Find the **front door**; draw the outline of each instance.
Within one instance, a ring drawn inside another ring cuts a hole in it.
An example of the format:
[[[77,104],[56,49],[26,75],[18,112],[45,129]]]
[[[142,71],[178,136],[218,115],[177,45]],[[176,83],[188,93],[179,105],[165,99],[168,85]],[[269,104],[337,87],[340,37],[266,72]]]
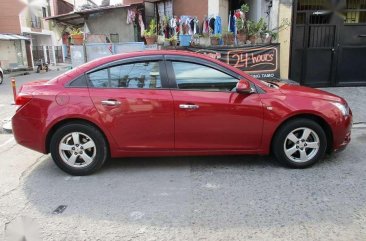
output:
[[[235,86],[239,79],[212,66],[205,65],[203,61],[197,62],[191,62],[179,61],[171,60],[173,61],[167,63],[171,76],[169,76],[170,80],[176,85],[176,89],[172,89],[172,95],[174,100],[175,118],[175,146],[176,150],[193,150],[197,149],[216,150],[227,150],[231,149],[250,150],[256,150],[260,145],[263,121],[262,120],[263,115],[261,102],[258,94],[239,94],[235,92]]]
[[[296,0],[294,6],[294,22],[292,30],[290,78],[304,85],[313,86],[335,86],[359,84],[366,84],[366,73],[363,68],[366,51],[366,3],[362,0],[338,0],[326,1]]]
[[[105,125],[113,136],[120,148],[124,150],[172,150],[174,147],[174,114],[172,97],[169,89],[164,89],[164,79],[161,75],[161,67],[165,68],[162,62],[157,60],[149,60],[145,58],[147,60],[125,63],[88,73],[89,87],[90,95]]]

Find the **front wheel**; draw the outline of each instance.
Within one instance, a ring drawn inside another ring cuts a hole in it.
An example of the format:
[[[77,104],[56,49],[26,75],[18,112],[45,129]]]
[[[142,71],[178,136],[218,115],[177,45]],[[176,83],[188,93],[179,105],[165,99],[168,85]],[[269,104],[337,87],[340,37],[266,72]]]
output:
[[[108,154],[106,140],[100,131],[94,127],[90,125],[82,123],[73,123],[62,126],[55,132],[51,139],[50,146],[50,151],[55,164],[64,171],[72,175],[88,175],[96,171],[103,165],[107,158]]]
[[[3,75],[0,71],[0,84],[4,83],[3,82],[3,78],[4,79]]]
[[[272,149],[275,156],[278,161],[290,167],[297,168],[305,168],[312,165],[324,157],[327,147],[327,140],[326,135],[323,129],[319,124],[312,120],[300,118],[302,119],[296,119],[289,122],[284,125],[278,130],[274,139]]]

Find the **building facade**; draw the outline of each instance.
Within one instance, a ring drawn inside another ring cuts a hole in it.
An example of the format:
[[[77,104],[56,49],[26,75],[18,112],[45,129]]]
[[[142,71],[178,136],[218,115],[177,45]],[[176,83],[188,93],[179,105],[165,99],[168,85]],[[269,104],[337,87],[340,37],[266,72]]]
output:
[[[59,57],[62,51],[57,52],[61,47],[62,40],[61,35],[61,30],[49,22],[44,19],[52,14],[51,10],[53,2],[47,0],[33,1],[29,0],[25,4],[20,1],[2,0],[0,3],[0,9],[2,9],[2,13],[0,17],[0,33],[5,35],[8,34],[13,34],[25,37],[25,39],[19,40],[0,40],[0,59],[2,67],[10,70],[20,68],[33,68],[36,63],[41,59],[45,62],[53,64],[64,61]]]

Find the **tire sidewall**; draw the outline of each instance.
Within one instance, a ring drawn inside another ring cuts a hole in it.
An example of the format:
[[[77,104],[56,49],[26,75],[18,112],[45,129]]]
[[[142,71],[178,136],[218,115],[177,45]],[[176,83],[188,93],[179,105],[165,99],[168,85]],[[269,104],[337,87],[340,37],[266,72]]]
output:
[[[326,134],[323,129],[319,124],[312,120],[306,119],[296,119],[289,122],[280,128],[276,135],[273,146],[273,151],[277,160],[288,166],[295,168],[305,168],[310,166],[314,164],[318,161],[323,158],[326,152],[328,143],[327,144],[327,139]],[[304,162],[296,162],[288,158],[285,153],[284,148],[284,142],[288,134],[294,130],[298,128],[303,128],[301,127],[306,127],[311,129],[318,135],[320,144],[319,149],[317,153],[311,160]]]
[[[64,171],[72,175],[88,175],[94,172],[102,166],[106,160],[108,155],[107,146],[105,139],[101,132],[94,127],[89,125],[83,124],[69,124],[59,128],[54,134],[51,139],[50,146],[50,151],[53,159],[56,165]],[[76,168],[68,165],[64,162],[60,156],[59,151],[59,144],[63,137],[73,132],[81,132],[87,134],[94,142],[96,146],[96,155],[93,162],[89,165],[85,167]]]

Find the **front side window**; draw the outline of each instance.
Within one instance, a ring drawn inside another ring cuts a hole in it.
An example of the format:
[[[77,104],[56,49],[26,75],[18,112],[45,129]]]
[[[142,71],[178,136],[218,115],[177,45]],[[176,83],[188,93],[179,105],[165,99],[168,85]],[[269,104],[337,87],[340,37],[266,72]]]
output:
[[[232,91],[236,86],[238,80],[230,75],[227,74],[213,68],[198,64],[185,62],[172,62],[173,68],[175,73],[176,81],[178,89],[194,90],[211,91]]]
[[[159,67],[159,62],[140,62],[138,63],[124,64],[93,72],[89,74],[89,86],[96,88],[140,88],[149,89],[162,88]]]

